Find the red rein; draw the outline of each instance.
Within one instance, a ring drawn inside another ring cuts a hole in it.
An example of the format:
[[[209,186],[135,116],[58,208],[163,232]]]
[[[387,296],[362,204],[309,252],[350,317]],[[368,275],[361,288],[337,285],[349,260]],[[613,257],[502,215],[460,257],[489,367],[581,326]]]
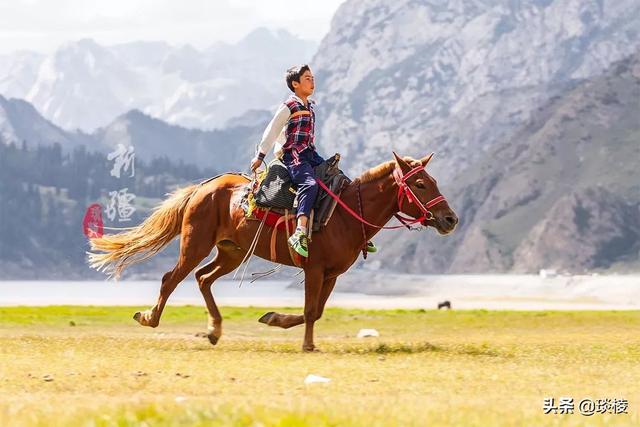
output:
[[[393,173],[394,178],[399,187],[397,198],[399,210],[402,211],[402,204],[405,197],[419,208],[422,214],[419,218],[404,217],[399,214],[394,215],[404,224],[397,226],[380,226],[370,223],[359,215],[348,206],[320,180],[317,180],[318,184],[334,199],[350,214],[361,222],[369,226],[381,229],[396,229],[406,227],[412,224],[419,223],[425,220],[429,220],[433,219],[433,214],[429,209],[439,203],[446,200],[441,194],[423,205],[410,187],[406,182],[406,180],[425,168],[421,165],[403,175],[400,169],[396,168]]]

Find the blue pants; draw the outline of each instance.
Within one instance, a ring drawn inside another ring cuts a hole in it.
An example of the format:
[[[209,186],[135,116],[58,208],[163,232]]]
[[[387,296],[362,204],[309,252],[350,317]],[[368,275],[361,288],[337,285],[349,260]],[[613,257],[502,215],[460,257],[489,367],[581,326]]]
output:
[[[325,161],[314,149],[308,148],[299,153],[294,153],[290,150],[284,152],[283,158],[283,162],[287,168],[293,182],[297,187],[297,197],[298,201],[296,218],[303,215],[309,217],[318,193],[318,185],[315,178],[314,167]]]

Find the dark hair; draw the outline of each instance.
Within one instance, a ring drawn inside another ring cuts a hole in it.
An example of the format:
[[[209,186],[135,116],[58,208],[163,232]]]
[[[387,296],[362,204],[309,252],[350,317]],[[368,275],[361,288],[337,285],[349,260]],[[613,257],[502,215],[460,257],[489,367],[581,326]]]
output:
[[[294,66],[290,68],[286,71],[286,82],[289,89],[293,92],[295,92],[293,87],[292,82],[300,82],[300,78],[306,71],[310,71],[310,67],[306,64],[301,64],[303,65]]]

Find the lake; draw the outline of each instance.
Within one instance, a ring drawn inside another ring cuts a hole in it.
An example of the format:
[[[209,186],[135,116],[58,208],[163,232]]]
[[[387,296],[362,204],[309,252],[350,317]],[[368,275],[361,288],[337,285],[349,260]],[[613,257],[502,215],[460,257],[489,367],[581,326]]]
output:
[[[573,276],[541,277],[536,275],[422,275],[373,274],[340,279],[327,306],[354,308],[436,308],[439,301],[450,300],[454,308],[467,309],[523,309],[527,310],[558,309],[640,309],[640,275],[602,276]],[[146,307],[154,304],[160,287],[160,281],[0,281],[0,306],[31,305],[132,305]],[[288,286],[297,279],[293,277],[290,281],[264,280],[253,283],[228,280],[217,280],[213,287],[216,300],[220,306],[281,306],[302,307],[304,300],[303,284]],[[195,281],[187,280],[180,284],[169,300],[169,305],[205,305]],[[354,291],[366,285],[368,294]]]

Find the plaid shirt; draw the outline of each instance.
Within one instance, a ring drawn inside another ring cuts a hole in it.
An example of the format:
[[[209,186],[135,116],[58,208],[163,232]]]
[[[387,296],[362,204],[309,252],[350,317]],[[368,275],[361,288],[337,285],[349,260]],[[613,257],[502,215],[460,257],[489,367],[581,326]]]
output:
[[[297,154],[308,148],[315,149],[314,141],[315,131],[315,114],[312,100],[308,100],[308,108],[301,102],[298,97],[291,96],[284,103],[288,108],[291,115],[285,127],[285,135],[286,141],[282,147],[283,151],[291,150]],[[311,114],[305,114],[306,111]]]
[[[309,147],[314,147],[315,121],[314,104],[313,100],[308,99],[308,107],[305,107],[303,101],[297,96],[292,94],[285,102],[280,105],[273,118],[264,131],[261,141],[257,147],[256,157],[262,160],[275,144],[275,153],[276,157],[281,158],[285,151],[292,153],[298,153]]]

